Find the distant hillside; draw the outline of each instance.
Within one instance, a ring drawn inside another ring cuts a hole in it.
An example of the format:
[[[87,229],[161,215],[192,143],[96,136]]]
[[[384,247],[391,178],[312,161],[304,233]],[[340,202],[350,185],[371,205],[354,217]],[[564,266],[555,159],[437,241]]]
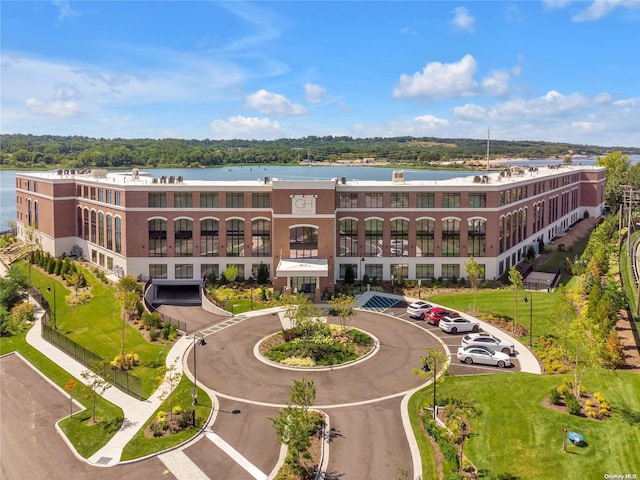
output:
[[[281,139],[269,141],[247,140],[119,139],[92,138],[77,136],[64,136],[5,134],[0,136],[0,166],[7,168],[73,168],[188,167],[256,163],[296,164],[304,160],[327,162],[368,158],[400,165],[418,166],[455,160],[478,160],[486,158],[486,139],[456,139],[425,137],[359,138],[326,136],[322,137],[312,136],[296,139]],[[491,140],[490,147],[490,158],[563,158],[567,155],[600,156],[612,151],[618,151],[630,155],[640,155],[640,148],[630,148],[527,141],[509,141]]]

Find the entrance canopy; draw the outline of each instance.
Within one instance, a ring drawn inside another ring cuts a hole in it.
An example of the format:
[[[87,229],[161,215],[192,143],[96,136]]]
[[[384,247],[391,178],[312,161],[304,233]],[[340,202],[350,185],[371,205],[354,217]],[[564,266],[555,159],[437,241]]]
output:
[[[326,259],[281,259],[276,270],[276,275],[286,277],[328,277],[328,263]]]

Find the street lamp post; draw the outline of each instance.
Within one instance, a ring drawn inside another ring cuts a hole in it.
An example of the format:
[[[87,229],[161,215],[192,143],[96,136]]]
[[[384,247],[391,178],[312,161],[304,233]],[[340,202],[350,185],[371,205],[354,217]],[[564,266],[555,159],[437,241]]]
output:
[[[204,336],[201,332],[197,332],[193,334],[194,368],[194,381],[192,393],[193,405],[198,405],[197,394],[197,355],[196,340],[199,339],[199,346],[205,346],[206,342]]]
[[[433,419],[436,420],[436,393],[437,371],[437,361],[436,357],[432,355],[428,355],[425,359],[424,363],[422,367],[422,371],[427,372],[431,370],[428,364],[428,360],[431,359],[433,360]]]
[[[362,257],[360,259],[359,271],[360,281],[360,292],[363,292],[364,273],[362,266],[365,259],[366,258]]]
[[[530,305],[530,310],[529,341],[529,347],[532,347],[532,320],[533,300],[533,296],[532,292],[528,293],[530,298],[527,298],[527,295],[525,291],[525,295],[522,302],[527,303],[527,301]]]
[[[47,288],[47,292],[51,292],[51,285],[53,285],[53,323],[52,327],[54,330],[57,329],[57,315],[56,294],[56,283],[52,281]]]
[[[253,308],[253,290],[254,276],[252,272],[249,278],[250,284],[250,309],[252,312]]]

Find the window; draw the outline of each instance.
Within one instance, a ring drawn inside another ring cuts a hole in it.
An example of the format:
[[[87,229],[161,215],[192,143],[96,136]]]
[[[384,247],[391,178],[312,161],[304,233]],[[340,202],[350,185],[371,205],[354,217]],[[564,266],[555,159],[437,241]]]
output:
[[[457,219],[442,219],[442,257],[456,257],[460,255],[460,221]]]
[[[219,224],[218,220],[212,219],[204,219],[200,221],[200,248],[201,256],[219,256]]]
[[[82,208],[78,206],[77,211],[77,220],[76,218],[77,226],[76,224],[77,232],[77,236],[80,238],[84,238],[83,235],[83,219]]]
[[[152,279],[167,279],[167,264],[149,264],[149,277]]]
[[[178,219],[174,221],[175,256],[180,257],[187,257],[193,256],[193,221],[190,219]]]
[[[317,227],[307,226],[290,227],[290,258],[317,258],[318,254],[318,231]]]
[[[461,208],[461,193],[443,193],[442,208]]]
[[[97,263],[97,250],[93,249],[91,249],[91,260],[93,263]]]
[[[339,193],[339,208],[357,208],[357,204],[358,194],[356,193]]]
[[[32,203],[31,199],[28,199],[27,202],[27,223],[29,226],[33,226],[33,220]]]
[[[83,224],[82,237],[85,241],[89,239],[89,212],[87,208],[85,208],[83,212]]]
[[[435,277],[435,272],[433,264],[416,264],[416,279],[430,279]]]
[[[252,256],[271,256],[271,241],[270,228],[271,222],[266,219],[257,219],[252,221]]]
[[[117,216],[115,218],[115,249],[116,253],[121,253],[122,249],[122,245],[121,241],[122,235],[121,218]]]
[[[105,257],[104,253],[99,253],[98,256],[98,264],[102,267],[106,266],[105,265]]]
[[[148,204],[149,208],[166,208],[166,193],[148,193]]]
[[[352,275],[353,280],[358,278],[357,264],[340,264],[339,267],[339,279],[344,280],[346,277],[346,272],[350,269],[353,276]]]
[[[383,208],[383,193],[365,193],[365,208]]]
[[[441,276],[445,279],[450,279],[454,277],[459,278],[460,276],[460,266],[456,264],[443,264],[442,267],[442,271]]]
[[[91,211],[90,216],[90,223],[91,221],[90,229],[91,227],[90,234],[90,240],[92,243],[96,243],[97,225],[97,220],[96,211]]]
[[[114,267],[113,261],[113,257],[107,257],[107,268],[109,271],[113,271],[113,265]]]
[[[470,193],[469,196],[469,208],[486,208],[486,193]]]
[[[408,277],[408,264],[390,264],[390,270],[391,274],[396,281],[400,281]]]
[[[416,208],[435,208],[435,193],[418,193],[416,196]]]
[[[358,221],[355,219],[341,219],[339,225],[340,234],[339,243],[339,256],[358,256]]]
[[[244,193],[226,193],[226,208],[244,208]]]
[[[107,214],[106,217],[106,245],[107,249],[112,250],[113,250],[113,219],[111,214]]]
[[[167,256],[167,221],[163,219],[153,219],[148,221],[149,257],[163,257]],[[156,279],[160,277],[152,277]]]
[[[431,219],[421,219],[416,222],[416,257],[430,257],[434,256],[435,240],[435,221]]]
[[[409,256],[408,227],[408,220],[404,219],[393,219],[391,222],[390,256]]]
[[[104,202],[104,189],[102,188],[98,188],[98,201],[100,202]]]
[[[119,191],[115,191],[115,202],[114,202],[117,206],[121,205],[121,192]]]
[[[218,193],[200,193],[200,208],[218,208],[219,204],[218,199]]]
[[[227,264],[227,268],[232,267],[236,268],[237,274],[236,280],[239,281],[243,280],[245,277],[245,268],[244,264]]]
[[[252,208],[270,208],[270,197],[269,193],[252,193]]]
[[[38,201],[34,201],[34,225],[36,229],[39,227],[39,203]]]
[[[291,285],[292,289],[296,292],[311,293],[315,292],[316,286],[316,277],[291,277]]]
[[[240,219],[231,219],[226,222],[226,228],[227,232],[226,237],[227,244],[226,249],[227,256],[233,257],[240,256],[244,256],[244,221]]]
[[[365,264],[365,273],[369,278],[371,282],[375,282],[383,279],[383,264]]]
[[[408,208],[409,204],[409,197],[408,193],[391,193],[391,208]]]
[[[100,246],[104,246],[105,240],[105,227],[104,216],[103,212],[99,212],[98,217],[98,243]]]
[[[190,208],[193,206],[192,201],[192,193],[174,193],[174,208]]]
[[[470,219],[468,222],[468,256],[483,257],[486,255],[486,225],[487,223],[485,219]]]
[[[87,186],[83,186],[83,198],[89,198],[89,187]]]
[[[365,256],[382,256],[383,228],[383,221],[380,219],[369,219],[365,221]]]
[[[90,199],[92,200],[96,200],[96,188],[94,187],[90,187]]]
[[[112,197],[112,190],[106,190],[106,203],[111,204],[113,200]]]
[[[219,279],[219,265],[217,264],[202,264],[201,267],[201,273],[199,277],[204,278],[209,275],[213,274],[217,280],[218,277]]]
[[[193,279],[193,264],[175,264],[175,279]]]

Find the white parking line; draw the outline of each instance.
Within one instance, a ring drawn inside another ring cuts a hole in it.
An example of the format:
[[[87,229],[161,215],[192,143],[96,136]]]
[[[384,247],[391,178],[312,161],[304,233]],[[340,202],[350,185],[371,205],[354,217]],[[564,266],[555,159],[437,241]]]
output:
[[[267,480],[268,476],[261,471],[218,435],[213,432],[206,432],[206,437],[232,458],[235,462],[247,471],[251,476],[257,480]]]

